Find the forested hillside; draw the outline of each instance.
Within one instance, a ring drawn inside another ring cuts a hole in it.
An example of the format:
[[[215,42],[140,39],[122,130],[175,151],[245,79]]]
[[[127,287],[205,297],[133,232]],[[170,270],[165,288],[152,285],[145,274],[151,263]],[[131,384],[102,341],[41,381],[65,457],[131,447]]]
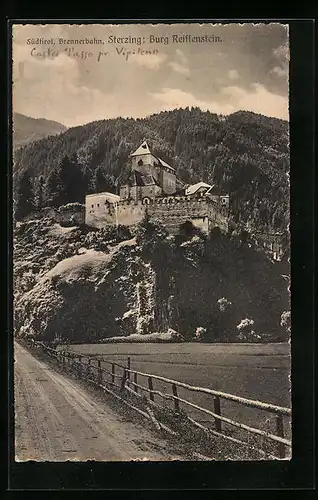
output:
[[[129,156],[145,138],[154,152],[174,166],[180,179],[187,183],[193,183],[201,180],[211,183],[217,183],[221,189],[230,194],[232,216],[234,221],[244,223],[249,222],[254,228],[270,230],[285,230],[288,224],[289,186],[289,137],[288,122],[248,112],[238,112],[225,117],[192,108],[159,113],[143,119],[126,119],[120,118],[93,122],[86,125],[69,129],[61,135],[48,137],[19,149],[14,158],[15,197],[18,205],[22,199],[24,206],[16,212],[22,216],[33,208],[78,201],[83,203],[85,193],[106,190],[116,191],[118,184],[124,182],[129,172]]]

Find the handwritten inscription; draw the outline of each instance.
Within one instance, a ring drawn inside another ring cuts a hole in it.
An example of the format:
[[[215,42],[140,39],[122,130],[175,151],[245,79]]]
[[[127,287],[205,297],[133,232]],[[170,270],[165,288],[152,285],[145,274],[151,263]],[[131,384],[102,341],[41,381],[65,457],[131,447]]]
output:
[[[66,56],[85,61],[96,58],[95,59],[99,62],[109,56],[113,55],[122,57],[126,61],[128,61],[130,57],[135,55],[144,56],[156,55],[159,53],[158,49],[143,49],[139,47],[135,49],[128,50],[123,47],[115,47],[115,52],[105,51],[99,51],[95,53],[91,51],[79,50],[74,47],[67,47],[62,51],[49,47],[43,50],[36,47],[32,47],[30,54],[33,57],[42,59],[47,58],[52,59],[64,53]]]
[[[126,61],[131,57],[129,56],[139,55],[143,56],[148,55],[156,55],[160,52],[156,49],[143,49],[139,48],[135,50],[127,50],[122,47],[118,48],[119,47],[116,47],[115,51],[115,55],[123,57]],[[105,55],[109,55],[109,51],[105,53],[100,51],[97,58],[98,63]]]

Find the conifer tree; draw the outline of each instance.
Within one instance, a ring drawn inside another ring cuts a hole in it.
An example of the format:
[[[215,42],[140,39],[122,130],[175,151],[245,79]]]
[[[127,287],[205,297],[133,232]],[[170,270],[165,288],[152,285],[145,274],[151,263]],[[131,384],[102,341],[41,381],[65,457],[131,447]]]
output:
[[[31,213],[34,208],[34,195],[30,177],[28,171],[24,171],[17,179],[15,203],[15,217],[17,220],[21,220],[25,217]]]
[[[79,201],[82,202],[84,197],[84,181],[83,174],[81,170],[74,160],[70,160],[68,156],[65,156],[60,162],[56,169],[50,172],[45,185],[45,196],[47,204],[50,206],[58,207],[65,204]]]
[[[45,182],[43,176],[40,176],[37,180],[34,190],[34,201],[35,207],[37,210],[41,210],[44,206],[44,190]]]
[[[52,170],[48,176],[45,185],[45,199],[46,205],[54,207],[58,207],[62,204],[61,201],[61,188],[59,174],[57,170]]]
[[[95,170],[91,179],[91,188],[92,192],[96,192],[94,193],[105,191],[106,185],[106,179],[103,168],[99,165]]]

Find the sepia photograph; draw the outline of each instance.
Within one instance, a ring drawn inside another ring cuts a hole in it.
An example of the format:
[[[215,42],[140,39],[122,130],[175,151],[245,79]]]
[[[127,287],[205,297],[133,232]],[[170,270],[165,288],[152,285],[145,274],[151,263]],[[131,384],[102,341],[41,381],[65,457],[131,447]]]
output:
[[[281,23],[232,23],[54,24],[12,24],[13,355],[14,431],[14,458],[16,462],[247,461],[276,461],[292,459],[290,255],[289,25]]]

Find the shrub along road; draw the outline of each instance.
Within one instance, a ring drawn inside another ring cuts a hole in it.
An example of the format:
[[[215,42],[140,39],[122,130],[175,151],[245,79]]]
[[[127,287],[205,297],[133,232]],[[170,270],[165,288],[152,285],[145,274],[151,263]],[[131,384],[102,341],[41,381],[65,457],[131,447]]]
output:
[[[79,382],[55,371],[44,362],[36,358],[20,345],[15,344],[15,366],[14,370],[15,380],[14,388],[15,398],[15,461],[26,461],[30,460],[41,461],[83,461],[87,460],[108,461],[150,460],[159,461],[185,459],[170,451],[169,443],[154,434],[136,420],[132,421],[116,412],[112,407],[108,406],[103,398],[95,395]]]

